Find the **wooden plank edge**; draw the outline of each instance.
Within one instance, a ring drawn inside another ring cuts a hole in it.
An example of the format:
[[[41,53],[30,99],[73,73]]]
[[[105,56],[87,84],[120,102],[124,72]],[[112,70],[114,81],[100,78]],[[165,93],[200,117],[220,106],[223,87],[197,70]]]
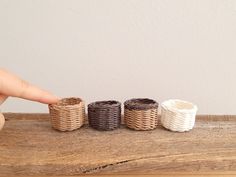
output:
[[[214,173],[216,172],[196,173],[176,173],[172,172],[174,173],[166,173],[152,174],[148,175],[142,174],[134,174],[128,175],[124,174],[116,175],[109,174],[101,175],[72,175],[75,177],[189,177],[203,177],[207,176],[214,177],[220,177],[224,176],[229,177],[235,177],[236,173],[236,172],[222,172]],[[36,175],[32,176],[26,176],[29,177],[47,177],[49,176],[41,175]],[[54,177],[69,177],[71,176],[64,175],[61,175],[57,176],[51,176]],[[21,175],[16,175],[19,177],[21,177]],[[11,176],[5,176],[7,177],[11,177]],[[15,177],[13,175],[12,177]]]
[[[6,120],[45,120],[49,119],[49,114],[47,113],[17,113],[3,112],[3,114]],[[197,121],[198,120],[210,120],[227,121],[236,121],[236,115],[214,115],[200,114],[196,116]],[[160,114],[159,117],[160,119]]]

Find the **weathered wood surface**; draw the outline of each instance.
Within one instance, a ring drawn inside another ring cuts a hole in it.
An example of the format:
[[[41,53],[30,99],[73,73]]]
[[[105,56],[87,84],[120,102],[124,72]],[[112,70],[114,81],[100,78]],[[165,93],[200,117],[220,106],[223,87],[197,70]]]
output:
[[[123,127],[111,132],[102,132],[91,129],[86,125],[82,128],[76,131],[64,133],[59,132],[52,129],[47,114],[4,114],[7,120],[4,128],[0,133],[0,176],[13,175],[67,175],[90,174],[149,174],[172,173],[217,173],[236,174],[236,116],[198,116],[195,128],[192,131],[184,133],[176,133],[168,131],[161,127],[151,131],[134,131]]]

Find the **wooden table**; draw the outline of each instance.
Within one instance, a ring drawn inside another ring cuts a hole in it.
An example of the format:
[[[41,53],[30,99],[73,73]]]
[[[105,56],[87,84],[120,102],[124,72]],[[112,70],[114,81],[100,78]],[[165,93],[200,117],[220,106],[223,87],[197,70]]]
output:
[[[63,133],[52,129],[50,123],[48,114],[15,114],[9,113],[5,114],[6,122],[4,129],[0,133],[0,176],[19,175],[39,176],[46,175],[112,174],[123,174],[136,176],[133,174],[157,174],[161,176],[184,176],[184,174],[201,176],[203,174],[213,175],[212,174],[236,176],[236,116],[198,116],[195,127],[192,131],[184,133],[177,133],[168,131],[160,126],[156,129],[151,131],[135,131],[128,129],[123,126],[119,129],[113,131],[103,132],[97,131],[90,128],[86,125],[77,131]]]

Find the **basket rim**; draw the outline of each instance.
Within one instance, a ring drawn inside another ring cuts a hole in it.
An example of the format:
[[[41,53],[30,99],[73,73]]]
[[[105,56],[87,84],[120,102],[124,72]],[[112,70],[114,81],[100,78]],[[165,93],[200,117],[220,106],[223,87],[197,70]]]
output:
[[[161,104],[161,106],[162,108],[169,111],[183,113],[196,113],[198,109],[198,107],[196,106],[197,105],[191,102],[179,99],[170,99],[165,101]],[[191,107],[193,108],[184,109],[181,109],[176,107],[170,104],[176,104],[177,102],[182,104],[186,104]]]
[[[93,102],[88,105],[88,108],[110,108],[117,107],[121,106],[121,103],[119,101],[113,100],[105,100],[103,101],[97,101]]]
[[[135,110],[144,110],[153,109],[157,109],[159,105],[158,102],[152,99],[146,98],[134,98],[132,99],[126,100],[124,103],[124,105],[126,109]]]
[[[57,109],[69,108],[73,108],[82,107],[80,106],[84,105],[84,101],[80,98],[78,97],[66,97],[68,98],[63,98],[58,101],[57,103],[53,104],[49,104],[49,108],[55,109],[59,108]],[[70,104],[66,104],[65,102],[70,100],[74,100],[78,101],[78,103]]]

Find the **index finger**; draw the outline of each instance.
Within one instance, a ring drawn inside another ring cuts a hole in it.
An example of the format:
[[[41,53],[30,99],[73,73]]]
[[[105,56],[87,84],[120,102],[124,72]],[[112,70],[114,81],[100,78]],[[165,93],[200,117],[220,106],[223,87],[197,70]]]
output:
[[[48,104],[55,103],[58,101],[58,98],[55,96],[46,91],[39,88],[21,79],[17,76],[5,70],[1,69],[0,70],[0,93],[3,95],[17,97],[25,99],[39,102]]]

